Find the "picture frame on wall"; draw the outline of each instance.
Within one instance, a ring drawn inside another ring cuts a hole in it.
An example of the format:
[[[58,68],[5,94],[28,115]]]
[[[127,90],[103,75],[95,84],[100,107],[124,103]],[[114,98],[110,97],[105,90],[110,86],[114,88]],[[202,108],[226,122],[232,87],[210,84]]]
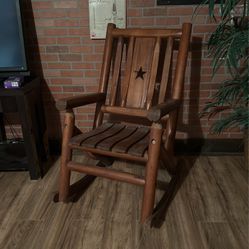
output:
[[[109,23],[113,23],[119,28],[125,28],[126,26],[126,0],[89,0],[89,20],[90,38],[93,39],[105,39],[106,35],[106,30],[108,22]]]

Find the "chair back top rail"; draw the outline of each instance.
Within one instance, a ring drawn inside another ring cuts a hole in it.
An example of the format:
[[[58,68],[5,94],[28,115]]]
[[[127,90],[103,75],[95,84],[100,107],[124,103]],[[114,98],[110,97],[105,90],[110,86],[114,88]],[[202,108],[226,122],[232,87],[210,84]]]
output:
[[[143,38],[149,37],[154,38],[158,37],[162,38],[171,36],[176,37],[176,38],[181,36],[182,34],[182,29],[150,29],[134,28],[124,29],[114,28],[116,29],[112,30],[111,35],[115,37],[121,36],[126,37],[134,37],[132,36],[139,37],[145,37]]]

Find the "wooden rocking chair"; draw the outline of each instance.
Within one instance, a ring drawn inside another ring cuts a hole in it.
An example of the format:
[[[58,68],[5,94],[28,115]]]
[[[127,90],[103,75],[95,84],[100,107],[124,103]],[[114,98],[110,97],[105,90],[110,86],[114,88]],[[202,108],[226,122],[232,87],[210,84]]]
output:
[[[182,101],[184,77],[186,65],[191,32],[191,24],[185,23],[181,29],[117,29],[113,23],[108,25],[98,93],[80,95],[58,100],[56,104],[57,108],[65,111],[65,124],[63,134],[59,194],[59,201],[67,201],[70,193],[70,171],[75,171],[95,176],[101,176],[106,178],[144,186],[142,205],[141,220],[142,224],[153,213],[158,166],[160,160],[165,164],[166,168],[171,175],[176,174],[177,169],[173,152],[173,147],[175,136],[178,110]],[[117,171],[108,167],[103,167],[86,165],[72,161],[71,156],[74,148],[95,156],[121,159],[145,163],[145,177],[138,176],[130,173]],[[97,102],[92,131],[73,136],[74,126],[74,117],[73,108]]]

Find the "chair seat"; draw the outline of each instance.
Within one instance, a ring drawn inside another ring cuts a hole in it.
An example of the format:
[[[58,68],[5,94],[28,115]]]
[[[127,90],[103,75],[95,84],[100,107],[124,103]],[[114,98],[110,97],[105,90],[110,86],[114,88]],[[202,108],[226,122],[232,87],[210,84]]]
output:
[[[95,129],[85,133],[76,136],[71,138],[69,145],[74,146],[85,148],[93,148],[121,153],[127,153],[131,155],[142,157],[144,156],[146,151],[148,148],[149,138],[149,134],[150,130],[148,127],[128,125],[119,123],[104,123],[104,124]]]

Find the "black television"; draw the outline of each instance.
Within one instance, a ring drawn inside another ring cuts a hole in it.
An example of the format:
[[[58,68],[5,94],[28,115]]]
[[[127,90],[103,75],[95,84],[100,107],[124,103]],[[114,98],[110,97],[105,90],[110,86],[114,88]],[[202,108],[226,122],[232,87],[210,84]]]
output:
[[[0,77],[6,77],[16,75],[29,75],[27,64],[24,42],[24,37],[23,33],[21,13],[20,4],[19,0],[0,0]]]

